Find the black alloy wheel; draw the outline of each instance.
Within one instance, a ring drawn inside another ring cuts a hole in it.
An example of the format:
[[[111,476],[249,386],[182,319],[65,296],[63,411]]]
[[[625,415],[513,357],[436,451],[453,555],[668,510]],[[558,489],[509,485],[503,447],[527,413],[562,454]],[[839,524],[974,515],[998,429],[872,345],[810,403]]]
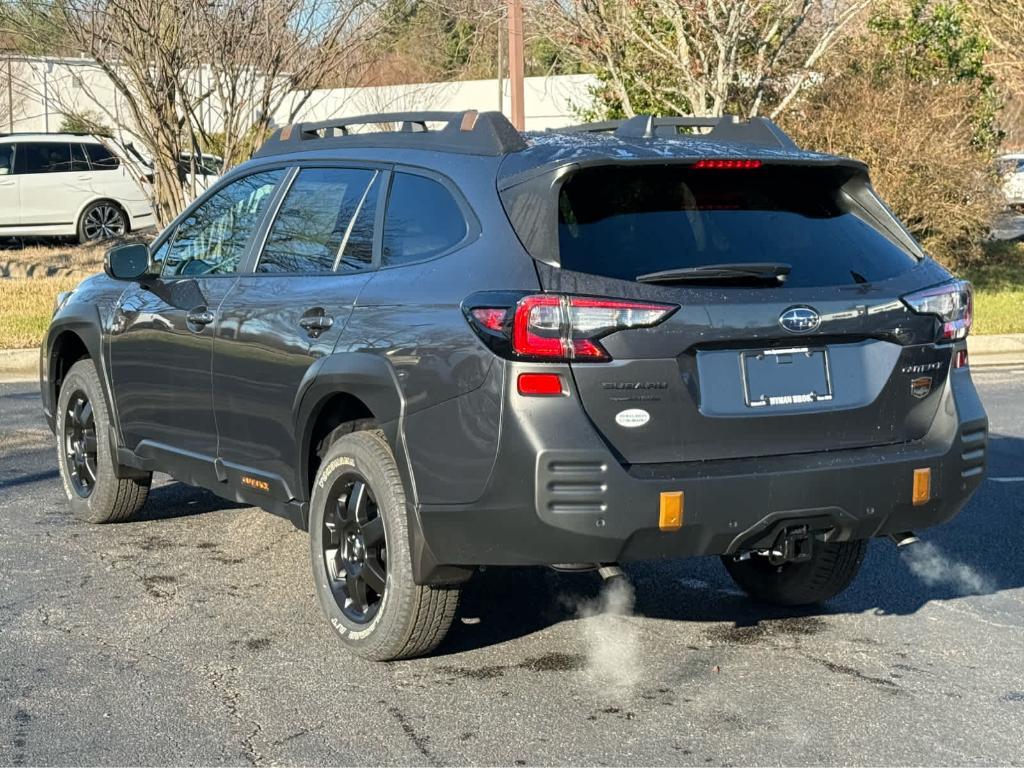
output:
[[[95,487],[97,480],[97,452],[98,446],[93,407],[85,393],[78,389],[69,399],[64,416],[64,455],[68,477],[75,492],[82,498],[88,498]]]
[[[362,475],[353,471],[339,477],[328,497],[324,517],[321,547],[334,598],[344,615],[355,624],[364,625],[373,619],[383,601],[387,578],[387,554],[384,522],[371,487]]]

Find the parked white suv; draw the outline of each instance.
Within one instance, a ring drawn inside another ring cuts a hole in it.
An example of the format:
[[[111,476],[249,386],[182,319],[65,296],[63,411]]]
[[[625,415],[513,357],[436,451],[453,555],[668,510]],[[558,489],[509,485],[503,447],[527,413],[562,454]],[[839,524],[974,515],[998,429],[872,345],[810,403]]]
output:
[[[1013,208],[1019,208],[1024,207],[1024,153],[1002,155],[998,160],[999,170],[1003,185],[1002,189],[1009,206]]]
[[[64,134],[13,134],[0,137],[0,236],[76,236],[80,242],[109,239],[154,224],[153,211],[130,163],[114,152],[108,144],[93,136]]]

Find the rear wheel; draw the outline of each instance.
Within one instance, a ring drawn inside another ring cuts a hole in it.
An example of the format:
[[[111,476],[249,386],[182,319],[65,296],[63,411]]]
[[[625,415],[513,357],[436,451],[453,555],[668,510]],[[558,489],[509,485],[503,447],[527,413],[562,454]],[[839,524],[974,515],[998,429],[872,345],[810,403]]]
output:
[[[316,590],[323,611],[345,645],[363,658],[382,661],[413,657],[430,652],[441,642],[453,621],[459,594],[457,588],[421,586],[414,584],[403,485],[389,445],[379,430],[350,432],[327,444],[314,485],[310,515],[311,557]]]
[[[75,516],[87,522],[96,523],[127,521],[142,507],[147,498],[151,480],[150,473],[138,473],[133,478],[118,478],[109,432],[111,428],[109,414],[97,372],[92,361],[85,358],[74,364],[65,377],[60,390],[56,413],[56,430],[58,466],[70,507]]]
[[[107,201],[99,201],[89,205],[83,212],[79,223],[77,235],[80,243],[98,242],[124,236],[128,230],[128,222],[127,217],[123,210],[113,202]]]
[[[773,566],[765,556],[753,555],[748,559],[739,562],[730,556],[723,556],[722,561],[733,580],[752,598],[769,603],[791,606],[819,603],[837,595],[847,588],[858,572],[867,550],[867,541],[860,540],[848,542],[815,543],[810,560]]]

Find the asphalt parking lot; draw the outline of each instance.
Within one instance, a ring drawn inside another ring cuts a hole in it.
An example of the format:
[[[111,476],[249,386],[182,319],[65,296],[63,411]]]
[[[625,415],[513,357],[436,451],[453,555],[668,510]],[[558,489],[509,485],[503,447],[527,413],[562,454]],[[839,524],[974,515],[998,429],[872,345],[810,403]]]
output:
[[[820,611],[783,613],[757,607],[736,591],[716,559],[629,566],[637,597],[634,615],[593,615],[601,600],[598,576],[492,569],[475,577],[466,588],[457,625],[437,656],[381,666],[347,656],[320,615],[309,576],[307,537],[279,518],[161,479],[140,522],[95,528],[73,520],[66,511],[34,384],[0,384],[0,764],[589,764],[1024,764],[1024,369],[1004,368],[974,374],[991,419],[990,476],[964,513],[949,525],[923,534],[925,549],[910,563],[889,542],[875,541],[854,587]]]

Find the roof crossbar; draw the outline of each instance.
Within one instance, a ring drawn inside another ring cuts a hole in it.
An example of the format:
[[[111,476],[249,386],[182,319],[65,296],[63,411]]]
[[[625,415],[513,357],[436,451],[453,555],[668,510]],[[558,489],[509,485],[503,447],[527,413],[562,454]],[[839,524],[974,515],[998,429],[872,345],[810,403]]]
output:
[[[573,133],[608,133],[622,139],[682,138],[731,143],[740,143],[788,149],[798,149],[794,141],[771,120],[758,116],[742,121],[732,114],[719,117],[697,117],[693,116],[659,117],[648,115],[639,115],[629,119],[598,122],[562,128],[558,132]],[[709,128],[709,132],[681,132],[680,129]]]
[[[527,148],[526,141],[502,113],[469,111],[453,112],[432,111],[383,113],[340,118],[317,122],[297,123],[277,129],[256,153],[257,158],[294,152],[345,147],[381,147],[421,149],[467,154],[497,156]],[[353,132],[350,128],[369,125],[384,129],[375,131]],[[439,123],[444,125],[438,130],[431,126]],[[383,127],[398,125],[397,129]]]

